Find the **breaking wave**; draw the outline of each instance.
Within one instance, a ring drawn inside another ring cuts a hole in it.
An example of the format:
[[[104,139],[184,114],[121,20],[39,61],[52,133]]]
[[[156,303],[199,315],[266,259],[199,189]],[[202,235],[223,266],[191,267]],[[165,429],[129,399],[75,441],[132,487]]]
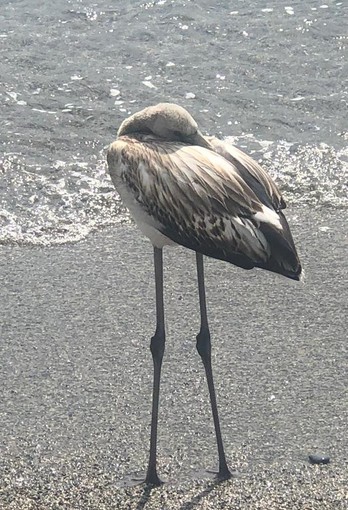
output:
[[[105,150],[86,161],[76,160],[72,162],[55,161],[49,169],[38,165],[28,164],[20,154],[6,153],[0,163],[0,189],[2,197],[0,203],[0,243],[43,245],[48,245],[79,241],[97,229],[117,223],[131,221],[116,192],[106,171]],[[337,150],[333,147],[322,143],[316,146],[308,144],[304,145],[284,142],[257,141],[251,134],[227,139],[250,154],[263,165],[277,182],[289,206],[348,208],[348,148]]]

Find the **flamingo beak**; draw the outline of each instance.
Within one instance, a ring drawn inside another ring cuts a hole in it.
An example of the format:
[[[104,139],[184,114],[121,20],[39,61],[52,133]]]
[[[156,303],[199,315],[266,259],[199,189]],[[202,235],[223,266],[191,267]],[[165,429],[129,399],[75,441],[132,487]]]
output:
[[[197,132],[192,135],[188,137],[188,141],[193,145],[204,147],[208,149],[213,150],[212,146],[206,137],[198,130],[197,131]]]

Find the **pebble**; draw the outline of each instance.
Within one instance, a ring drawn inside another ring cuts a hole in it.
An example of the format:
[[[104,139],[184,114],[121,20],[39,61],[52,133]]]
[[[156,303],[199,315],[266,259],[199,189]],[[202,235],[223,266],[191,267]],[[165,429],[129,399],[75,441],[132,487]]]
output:
[[[330,458],[327,456],[312,454],[308,456],[309,462],[312,464],[327,464],[330,462]]]

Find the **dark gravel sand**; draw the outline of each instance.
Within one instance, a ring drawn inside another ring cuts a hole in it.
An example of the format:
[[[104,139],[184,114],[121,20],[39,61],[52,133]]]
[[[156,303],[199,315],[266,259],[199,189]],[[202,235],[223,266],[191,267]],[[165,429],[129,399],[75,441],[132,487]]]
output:
[[[315,211],[294,209],[287,212],[306,271],[305,283],[296,283],[262,271],[245,272],[222,262],[210,260],[206,264],[208,304],[213,344],[217,392],[227,457],[239,476],[223,484],[201,479],[201,469],[215,467],[217,456],[204,373],[194,346],[199,321],[194,256],[188,250],[167,250],[165,256],[167,347],[164,364],[159,429],[159,472],[170,482],[149,492],[142,487],[122,488],[119,484],[125,476],[135,474],[145,467],[148,453],[152,372],[149,339],[154,329],[154,289],[151,247],[130,224],[104,230],[75,245],[47,247],[0,246],[1,287],[0,292],[1,317],[0,424],[0,510],[43,509],[182,509],[346,509],[348,504],[347,357],[347,213],[342,210]],[[308,455],[330,456],[329,465],[311,465]]]

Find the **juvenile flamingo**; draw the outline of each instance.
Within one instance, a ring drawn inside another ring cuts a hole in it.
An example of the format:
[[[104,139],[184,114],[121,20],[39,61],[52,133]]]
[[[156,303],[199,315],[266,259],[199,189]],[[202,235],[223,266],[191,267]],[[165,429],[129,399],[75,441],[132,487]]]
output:
[[[123,121],[118,131],[116,141],[109,147],[107,159],[110,176],[119,194],[143,233],[151,240],[154,248],[154,257],[157,327],[150,346],[154,365],[153,398],[149,462],[145,480],[145,484],[158,485],[162,483],[157,473],[156,463],[158,410],[161,367],[165,346],[165,336],[163,290],[163,265],[162,250],[165,245],[179,244],[196,252],[196,257],[201,325],[197,340],[197,349],[205,368],[216,435],[219,459],[218,479],[228,479],[231,475],[226,460],[222,441],[211,364],[211,344],[206,305],[203,264],[203,255],[226,261],[245,269],[260,268],[283,275],[294,280],[300,280],[301,266],[288,224],[282,211],[285,207],[285,203],[274,181],[253,159],[238,149],[213,137],[203,136],[191,115],[183,108],[175,104],[161,103],[138,112]]]

